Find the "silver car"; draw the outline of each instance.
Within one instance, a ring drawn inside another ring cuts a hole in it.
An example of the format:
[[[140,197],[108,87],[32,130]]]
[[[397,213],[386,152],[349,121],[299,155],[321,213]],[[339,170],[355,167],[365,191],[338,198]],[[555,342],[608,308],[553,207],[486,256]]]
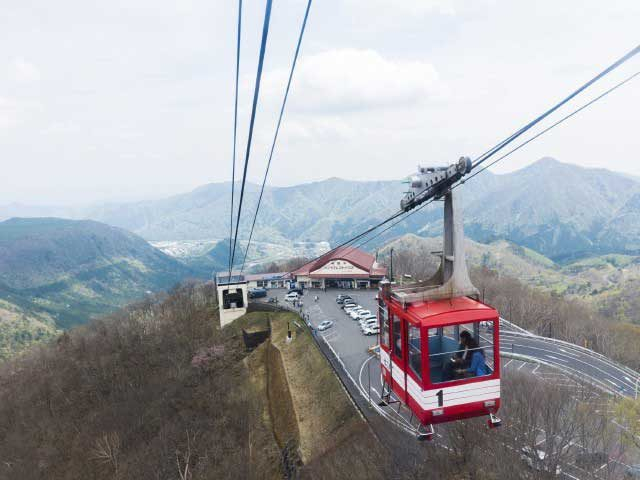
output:
[[[333,322],[329,320],[327,320],[320,323],[317,328],[320,331],[324,331],[333,326]]]

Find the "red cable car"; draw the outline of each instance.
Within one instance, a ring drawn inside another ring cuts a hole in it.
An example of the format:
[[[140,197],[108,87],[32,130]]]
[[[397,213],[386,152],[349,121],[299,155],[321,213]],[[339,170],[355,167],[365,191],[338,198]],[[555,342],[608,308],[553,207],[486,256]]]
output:
[[[461,214],[456,212],[452,192],[447,192],[445,196],[444,235],[444,250],[440,269],[432,279],[407,286],[394,287],[387,281],[382,282],[379,295],[380,356],[383,385],[383,402],[392,402],[392,395],[407,406],[421,423],[416,432],[419,438],[432,438],[434,424],[488,415],[490,428],[500,425],[500,419],[495,416],[500,406],[499,316],[497,310],[479,301],[478,291],[471,283],[466,268]]]

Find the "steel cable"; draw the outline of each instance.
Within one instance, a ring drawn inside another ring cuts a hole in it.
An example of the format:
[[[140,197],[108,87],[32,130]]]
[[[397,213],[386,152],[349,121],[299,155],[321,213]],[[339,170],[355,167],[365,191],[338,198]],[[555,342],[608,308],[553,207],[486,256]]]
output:
[[[239,203],[238,208],[233,246],[229,272],[229,281],[231,281],[231,272],[233,268],[241,215],[248,167],[256,113],[265,54],[268,35],[271,11],[272,4],[272,0],[267,0],[264,19],[258,66],[256,76],[256,80],[253,99],[247,143]]]
[[[244,269],[256,222],[263,196],[265,186],[267,179],[282,120],[289,93],[303,37],[305,31],[312,0],[309,0],[307,5],[294,56],[290,71],[288,80],[273,140],[258,200],[254,215],[247,245],[245,251],[241,269],[241,273]]]

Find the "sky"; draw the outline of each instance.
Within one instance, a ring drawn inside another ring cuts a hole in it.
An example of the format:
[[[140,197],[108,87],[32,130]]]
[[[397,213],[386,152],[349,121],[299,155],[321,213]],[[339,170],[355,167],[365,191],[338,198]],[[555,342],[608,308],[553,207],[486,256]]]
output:
[[[463,155],[475,157],[499,142],[640,43],[640,3],[636,0],[538,0],[314,0],[268,181],[272,185],[288,185],[337,177],[354,180],[399,179],[413,173],[418,165],[447,165]],[[0,20],[0,204],[14,203],[60,205],[152,198],[188,191],[205,183],[231,180],[237,0],[114,0],[106,2],[79,0],[3,0]],[[544,156],[588,167],[602,167],[640,176],[640,77],[495,166],[496,174],[519,169]],[[306,0],[274,0],[247,180],[261,183],[306,2]],[[240,79],[237,169],[240,173],[244,159],[265,0],[244,0]],[[640,69],[640,54],[572,102],[545,126]]]

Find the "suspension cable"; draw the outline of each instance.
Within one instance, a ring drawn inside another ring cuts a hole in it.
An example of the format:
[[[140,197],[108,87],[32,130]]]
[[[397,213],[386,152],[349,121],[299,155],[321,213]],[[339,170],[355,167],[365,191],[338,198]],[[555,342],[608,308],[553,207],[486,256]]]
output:
[[[454,185],[454,189],[457,185],[463,184],[505,158],[539,137],[590,106],[599,100],[640,75],[640,70],[615,85],[582,106],[563,117],[559,120],[541,131],[537,134],[488,164],[468,177],[461,180],[458,184]]]
[[[229,253],[228,257],[229,263],[229,282],[232,266],[232,247],[233,225],[234,202],[235,188],[235,174],[236,158],[237,136],[238,101],[239,70],[240,62],[241,33],[242,21],[242,0],[239,0],[238,11],[237,45],[236,54],[236,65],[235,88],[234,118],[233,135],[232,173],[231,190],[230,222],[229,241]]]
[[[293,77],[298,58],[301,45],[307,22],[312,0],[308,0],[308,2],[304,16],[293,60],[291,67],[287,84],[272,144],[257,204],[255,211],[247,245],[245,251],[241,269],[241,273],[244,269],[253,234],[263,195],[265,186],[268,176],[272,159],[278,136]]]
[[[349,245],[349,244],[358,240],[388,223],[401,216],[405,213],[403,210],[400,210],[395,213],[386,219],[371,227],[359,234],[340,244],[326,252],[308,261],[307,264],[315,262],[321,259],[330,255],[341,248]]]
[[[258,66],[250,120],[249,132],[247,140],[247,145],[243,173],[240,196],[237,215],[234,239],[229,272],[229,281],[231,281],[231,272],[234,262],[242,208],[243,204],[245,187],[251,147],[256,112],[259,95],[260,86],[269,27],[272,3],[272,0],[266,0],[266,5]]]
[[[557,110],[597,81],[615,69],[640,52],[640,44],[633,49],[576,90],[568,96],[548,110],[533,120],[510,136],[477,158],[473,163],[473,169],[485,161],[490,157],[527,131],[548,116]]]

